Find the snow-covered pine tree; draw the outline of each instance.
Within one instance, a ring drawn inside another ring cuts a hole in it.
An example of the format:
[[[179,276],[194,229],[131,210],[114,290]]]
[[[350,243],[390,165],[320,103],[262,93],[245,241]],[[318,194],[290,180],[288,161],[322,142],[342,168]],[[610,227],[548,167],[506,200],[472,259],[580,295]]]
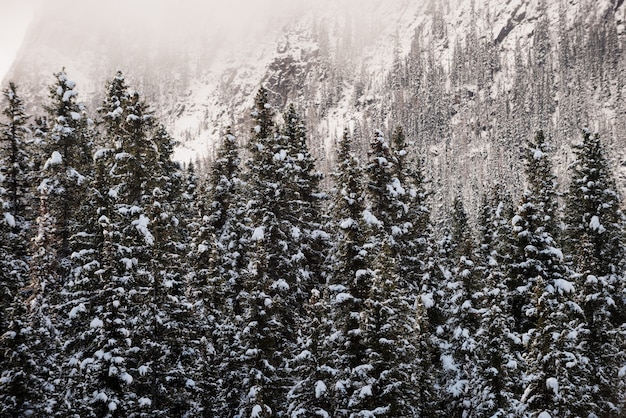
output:
[[[146,194],[145,209],[149,231],[142,231],[144,220],[140,217],[134,224],[135,229],[141,232],[148,247],[149,261],[146,266],[148,275],[139,275],[141,286],[145,286],[146,295],[141,295],[144,289],[139,288],[137,304],[142,305],[141,317],[147,332],[147,336],[137,335],[143,346],[146,363],[149,367],[150,378],[145,381],[145,387],[152,396],[152,414],[183,416],[196,416],[199,412],[197,384],[201,383],[204,357],[200,351],[206,347],[199,342],[197,329],[203,319],[197,318],[186,295],[188,267],[186,256],[185,225],[178,213],[182,205],[182,173],[178,164],[172,161],[174,141],[162,125],[158,125],[149,135],[153,146],[158,152],[156,160],[145,162],[150,178],[144,186]]]
[[[116,148],[115,164],[112,168],[116,198],[113,222],[119,225],[125,262],[118,273],[130,284],[131,321],[136,321],[132,334],[128,362],[134,382],[133,389],[135,399],[127,404],[129,415],[144,413],[183,415],[195,411],[194,394],[196,390],[194,372],[199,366],[193,363],[202,357],[197,353],[199,346],[188,337],[185,323],[195,324],[190,304],[186,302],[184,276],[186,270],[183,255],[185,250],[180,233],[180,220],[175,212],[180,189],[180,169],[171,161],[172,139],[162,126],[158,125],[148,105],[135,93],[128,94],[121,119],[123,134]]]
[[[30,413],[43,412],[41,400],[50,398],[50,393],[42,392],[38,388],[48,388],[45,381],[47,377],[39,367],[44,365],[37,356],[41,346],[40,334],[33,329],[28,307],[25,300],[30,292],[23,287],[29,282],[27,258],[32,199],[28,179],[33,166],[25,147],[31,131],[26,127],[27,118],[22,100],[18,94],[16,84],[10,83],[7,89],[2,92],[7,105],[2,111],[7,120],[0,122],[0,220],[0,365],[2,371],[0,378],[0,414],[8,416],[25,416]]]
[[[11,82],[8,87],[2,91],[6,106],[2,112],[7,121],[0,121],[0,308],[0,335],[4,334],[10,321],[5,315],[11,315],[9,307],[26,281],[27,265],[26,259],[29,237],[28,231],[30,222],[32,199],[28,178],[32,169],[32,162],[28,154],[26,147],[30,134],[30,130],[26,125],[28,118],[21,98],[17,93],[17,86]],[[2,362],[2,356],[0,352],[0,365]]]
[[[4,221],[10,228],[12,236],[10,241],[2,241],[7,245],[11,242],[12,250],[16,257],[23,257],[27,251],[27,240],[23,234],[28,227],[28,222],[32,216],[33,197],[30,190],[29,175],[33,165],[27,145],[31,132],[27,125],[28,117],[25,112],[25,107],[14,83],[9,83],[9,87],[2,91],[7,105],[2,112],[7,122],[0,122],[0,199],[2,199],[2,210]]]
[[[421,293],[424,277],[429,268],[429,260],[432,255],[432,227],[430,223],[430,212],[426,204],[427,194],[421,160],[411,161],[407,150],[408,146],[403,128],[398,126],[394,131],[391,142],[391,151],[394,158],[392,187],[395,200],[392,211],[391,240],[392,247],[398,258],[397,266],[399,274],[413,291]]]
[[[67,258],[71,255],[77,245],[80,245],[81,235],[88,223],[85,214],[88,209],[85,204],[89,180],[92,170],[92,157],[93,133],[90,120],[86,116],[84,106],[77,101],[76,83],[68,78],[65,72],[55,73],[55,82],[50,88],[51,103],[46,107],[50,126],[45,139],[44,150],[47,158],[42,169],[39,190],[45,190],[48,210],[54,223],[54,232],[57,237],[54,241],[57,248],[57,254],[61,259],[60,267],[64,269],[62,275],[67,274],[69,267]]]
[[[305,196],[304,191],[289,183],[294,180],[294,157],[290,155],[293,145],[289,145],[289,138],[280,134],[274,123],[274,113],[265,88],[261,88],[255,97],[255,108],[252,115],[254,121],[253,136],[249,145],[250,157],[247,163],[246,181],[248,188],[247,216],[252,226],[251,240],[257,242],[255,249],[250,252],[250,262],[256,266],[255,270],[263,272],[262,276],[270,281],[268,287],[263,287],[263,282],[253,283],[256,273],[248,278],[248,294],[255,299],[246,303],[250,310],[259,301],[253,296],[259,292],[269,295],[272,305],[272,327],[256,330],[262,333],[269,332],[273,334],[259,336],[260,340],[271,337],[276,343],[275,350],[262,353],[271,366],[276,368],[274,377],[264,383],[263,392],[267,394],[264,398],[267,406],[280,416],[288,409],[286,388],[291,387],[293,378],[290,363],[298,351],[297,345],[306,313],[306,303],[309,298],[310,282],[311,278],[307,271],[304,254],[302,250],[302,220],[292,216],[290,209],[294,202],[290,200],[293,196]]]
[[[583,336],[588,332],[585,327],[582,309],[575,301],[575,286],[570,280],[570,272],[563,260],[563,254],[551,234],[555,227],[555,206],[554,177],[543,134],[538,132],[534,141],[529,142],[525,154],[526,170],[530,186],[524,193],[512,221],[515,246],[517,250],[512,261],[512,277],[516,286],[509,286],[522,301],[521,310],[523,317],[515,319],[529,341],[524,357],[526,364],[525,382],[526,388],[521,400],[526,413],[532,416],[542,413],[555,417],[585,416],[589,414],[589,404],[591,393],[588,359]]]
[[[64,349],[61,365],[65,380],[66,390],[63,396],[62,411],[67,416],[117,416],[129,414],[126,402],[126,391],[132,380],[127,363],[127,350],[130,344],[130,331],[132,327],[128,313],[130,305],[130,285],[117,274],[117,265],[125,262],[121,241],[120,225],[114,223],[115,200],[117,196],[112,168],[115,163],[115,148],[123,134],[122,128],[123,108],[128,97],[123,75],[119,71],[115,78],[110,81],[103,105],[99,110],[102,130],[94,157],[94,171],[86,200],[91,209],[88,215],[92,230],[85,241],[89,244],[72,254],[73,266],[72,273],[64,284],[64,292],[70,297],[61,315],[64,325]]]
[[[535,285],[534,280],[537,276],[534,264],[528,261],[530,256],[526,252],[536,245],[535,240],[543,240],[546,234],[553,238],[557,232],[557,204],[556,177],[552,170],[552,164],[549,154],[549,145],[542,131],[538,131],[535,135],[534,139],[530,139],[526,145],[523,156],[527,183],[527,189],[524,193],[515,217],[514,232],[511,250],[511,258],[507,273],[508,277],[507,284],[511,293],[511,303],[512,313],[516,322],[514,331],[521,335],[535,326],[536,318],[528,315],[534,306],[532,293]]]
[[[308,149],[306,127],[303,119],[295,109],[294,105],[290,105],[283,116],[285,125],[282,130],[282,134],[287,142],[287,153],[290,158],[289,177],[287,183],[286,200],[295,227],[294,234],[299,234],[301,256],[306,260],[301,274],[307,277],[308,292],[315,287],[325,283],[323,267],[328,245],[328,235],[323,231],[322,202],[325,196],[320,189],[320,181],[323,175],[316,171],[315,160]]]
[[[420,398],[415,379],[419,375],[418,368],[422,366],[422,361],[416,361],[418,354],[418,330],[416,326],[415,297],[402,282],[395,264],[394,253],[388,240],[385,240],[374,262],[375,272],[372,279],[372,285],[365,300],[361,327],[365,356],[364,363],[354,368],[352,380],[354,389],[348,403],[349,407],[353,412],[351,416],[395,417],[402,416],[416,416],[423,406],[418,403]]]
[[[32,327],[40,334],[50,339],[53,343],[42,347],[38,355],[55,366],[48,373],[48,384],[57,386],[60,397],[58,407],[63,408],[65,376],[61,376],[59,371],[63,358],[58,344],[64,342],[63,333],[69,328],[62,313],[63,308],[73,295],[66,294],[64,286],[69,280],[73,264],[71,254],[84,246],[91,223],[87,215],[88,207],[87,200],[89,179],[92,170],[91,157],[93,134],[90,120],[86,117],[84,106],[77,102],[76,84],[62,71],[55,74],[55,82],[50,88],[50,104],[45,108],[48,112],[49,128],[46,132],[43,147],[45,161],[39,175],[40,212],[37,222],[37,233],[32,243],[30,263],[30,285],[33,290],[31,312]]]
[[[513,333],[514,323],[510,308],[509,297],[509,290],[506,285],[506,273],[508,245],[509,237],[512,233],[510,221],[513,215],[513,204],[509,196],[496,186],[492,198],[484,197],[481,209],[479,226],[480,234],[479,257],[478,268],[483,278],[484,299],[478,312],[480,323],[475,335],[476,345],[476,369],[468,384],[471,395],[471,411],[475,416],[498,417],[508,416],[518,410],[519,397],[521,396],[521,374],[523,369],[521,358],[521,340]]]
[[[479,326],[478,308],[481,301],[483,289],[479,272],[476,266],[476,253],[472,230],[460,196],[454,199],[452,212],[450,216],[451,228],[448,256],[451,270],[444,288],[445,299],[444,306],[446,321],[446,342],[442,348],[442,359],[445,379],[444,386],[446,405],[446,409],[451,416],[461,416],[465,414],[471,414],[471,404],[469,400],[469,382],[475,374],[476,360],[475,354],[476,346],[476,332]]]
[[[185,301],[183,275],[186,271],[182,256],[185,250],[178,232],[182,230],[175,212],[177,206],[180,175],[178,168],[171,161],[171,139],[164,129],[157,126],[147,106],[136,94],[129,94],[122,74],[118,73],[110,83],[107,97],[101,110],[104,141],[103,147],[95,153],[96,171],[94,178],[92,204],[97,225],[92,243],[93,251],[76,254],[74,259],[82,263],[74,272],[75,293],[83,296],[68,305],[66,315],[74,328],[73,339],[67,340],[69,377],[73,380],[72,394],[68,390],[65,400],[70,414],[75,413],[81,416],[138,416],[142,414],[172,414],[181,416],[198,410],[194,401],[195,382],[199,380],[192,371],[200,370],[194,362],[198,360],[197,346],[187,334],[188,326],[196,324],[190,316],[191,306]]]
[[[572,167],[572,181],[567,194],[565,216],[566,231],[565,236],[566,248],[572,257],[579,303],[583,309],[589,333],[585,336],[591,368],[593,413],[599,417],[616,416],[618,412],[620,390],[625,387],[620,385],[618,372],[625,362],[622,347],[624,342],[618,328],[624,323],[624,280],[622,271],[624,259],[624,216],[620,208],[621,202],[609,164],[604,155],[604,151],[598,134],[583,131],[583,142],[575,148],[576,160]]]
[[[376,232],[372,244],[378,246],[378,250],[387,236],[393,236],[393,232],[399,226],[394,222],[396,215],[405,209],[402,204],[396,197],[406,192],[396,176],[394,166],[396,162],[389,144],[385,139],[382,131],[376,130],[370,143],[369,160],[364,169],[366,174],[367,208],[364,214],[366,222],[372,226]]]
[[[330,320],[332,324],[332,333],[324,349],[329,357],[328,381],[324,384],[331,389],[333,396],[331,416],[344,417],[350,416],[352,409],[349,401],[353,393],[358,390],[353,381],[356,377],[357,368],[366,362],[365,348],[361,331],[361,317],[371,284],[372,273],[369,268],[367,244],[367,225],[364,218],[365,204],[365,194],[362,182],[362,171],[351,149],[351,140],[348,130],[344,129],[338,152],[338,165],[335,175],[336,191],[331,209],[333,216],[333,230],[337,231],[330,259],[332,267],[329,285]]]
[[[288,397],[290,416],[304,416],[329,414],[331,397],[325,382],[329,359],[324,347],[329,334],[330,324],[328,318],[329,305],[323,296],[328,270],[324,262],[327,256],[329,238],[323,227],[323,223],[321,203],[325,196],[320,190],[319,183],[322,175],[315,171],[315,161],[308,149],[306,128],[303,119],[296,111],[294,106],[290,105],[283,116],[285,124],[281,132],[287,141],[288,153],[291,159],[287,187],[287,199],[291,216],[295,220],[293,232],[298,235],[299,252],[297,256],[303,260],[300,275],[307,280],[306,293],[312,295],[307,302],[299,337],[297,351],[294,361],[294,371],[295,385],[291,388]]]
[[[249,230],[244,220],[245,205],[243,201],[244,185],[241,178],[239,153],[236,138],[228,126],[224,133],[222,143],[212,167],[204,190],[199,193],[200,220],[193,239],[192,262],[194,269],[192,281],[192,292],[196,309],[203,319],[202,332],[213,351],[213,363],[205,373],[205,384],[215,384],[216,397],[203,397],[205,414],[211,413],[216,417],[231,417],[238,406],[241,398],[238,364],[238,346],[239,316],[243,311],[240,301],[240,294],[243,290],[243,285],[246,255],[244,239],[249,238]]]

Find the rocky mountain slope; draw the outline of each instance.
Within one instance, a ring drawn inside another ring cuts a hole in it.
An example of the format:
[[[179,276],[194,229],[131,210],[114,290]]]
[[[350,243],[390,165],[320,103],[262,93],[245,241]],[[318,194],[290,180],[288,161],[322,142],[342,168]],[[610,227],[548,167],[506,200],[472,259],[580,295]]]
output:
[[[224,10],[208,8],[206,3],[189,0],[181,3],[155,2],[150,10],[118,0],[104,4],[48,2],[35,20],[9,77],[21,85],[31,103],[44,103],[52,73],[63,67],[78,83],[81,97],[94,111],[103,96],[105,82],[119,68],[125,72],[132,85],[145,95],[181,143],[176,155],[182,162],[212,156],[226,124],[234,127],[242,146],[249,136],[249,111],[256,90],[263,84],[272,92],[275,105],[282,109],[292,101],[307,118],[311,147],[322,171],[332,171],[337,140],[344,127],[349,126],[361,146],[358,151],[364,158],[374,128],[388,132],[399,124],[405,127],[416,154],[425,161],[429,177],[440,192],[435,201],[444,208],[454,195],[462,194],[474,208],[480,194],[498,180],[517,193],[522,186],[519,145],[538,128],[551,136],[560,179],[566,184],[572,144],[580,140],[579,128],[586,126],[599,131],[618,171],[621,190],[626,189],[626,107],[622,102],[626,64],[623,53],[625,7],[622,0],[423,0],[354,0],[313,2],[276,0],[251,6],[243,0]]]

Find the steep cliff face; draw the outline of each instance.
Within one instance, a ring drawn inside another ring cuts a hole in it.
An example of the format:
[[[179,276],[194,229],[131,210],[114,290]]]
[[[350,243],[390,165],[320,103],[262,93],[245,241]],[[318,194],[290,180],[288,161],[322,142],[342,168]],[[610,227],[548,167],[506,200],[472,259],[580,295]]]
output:
[[[625,62],[622,52],[625,9],[620,0],[562,0],[558,2],[535,0],[330,1],[309,2],[273,0],[251,7],[242,1],[220,12],[204,3],[190,0],[181,3],[157,2],[149,11],[117,1],[97,6],[54,3],[41,12],[32,27],[10,77],[27,89],[30,103],[44,103],[51,74],[64,66],[79,84],[82,97],[93,111],[100,103],[104,83],[118,67],[124,70],[133,86],[144,93],[181,143],[176,156],[183,161],[212,155],[224,126],[233,125],[242,143],[247,139],[249,128],[248,114],[255,91],[263,84],[272,92],[274,104],[281,108],[292,102],[306,115],[312,149],[322,170],[329,171],[333,166],[335,144],[344,126],[350,126],[360,146],[359,152],[364,158],[371,133],[376,127],[387,131],[402,124],[414,144],[415,154],[424,158],[443,205],[459,192],[475,203],[479,192],[496,180],[518,189],[522,184],[518,145],[536,129],[543,129],[551,135],[560,177],[565,178],[571,143],[579,141],[578,127],[588,126],[599,131],[611,150],[616,169],[621,169],[626,139],[626,109],[622,103]],[[626,175],[620,171],[621,187],[626,186]]]

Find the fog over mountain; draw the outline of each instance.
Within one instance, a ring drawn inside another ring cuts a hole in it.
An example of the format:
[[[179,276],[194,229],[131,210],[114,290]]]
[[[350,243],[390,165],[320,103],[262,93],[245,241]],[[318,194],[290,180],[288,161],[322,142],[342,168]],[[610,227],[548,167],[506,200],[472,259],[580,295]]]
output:
[[[82,2],[66,0],[42,3],[8,79],[16,80],[29,94],[31,103],[43,102],[52,73],[64,68],[77,83],[82,98],[93,111],[101,101],[104,83],[120,68],[134,87],[145,95],[181,143],[176,158],[185,161],[212,156],[225,125],[233,125],[243,145],[249,132],[248,115],[254,93],[262,84],[269,88],[279,109],[292,102],[307,116],[312,149],[323,172],[332,170],[337,139],[345,125],[350,127],[361,144],[366,145],[374,128],[388,131],[399,124],[405,126],[418,154],[426,160],[432,179],[447,190],[442,202],[461,192],[476,204],[477,191],[497,179],[509,184],[521,184],[518,167],[520,142],[539,128],[551,134],[560,177],[567,171],[571,144],[581,139],[577,129],[586,126],[599,131],[611,150],[616,169],[622,164],[625,137],[617,127],[624,123],[617,97],[621,95],[624,62],[622,54],[624,8],[621,1],[576,0],[555,2],[529,0],[489,1],[451,0],[411,1],[326,1],[316,2],[277,0],[257,2],[243,0],[227,2],[193,0],[142,2]],[[623,190],[626,180],[620,173],[620,185]]]

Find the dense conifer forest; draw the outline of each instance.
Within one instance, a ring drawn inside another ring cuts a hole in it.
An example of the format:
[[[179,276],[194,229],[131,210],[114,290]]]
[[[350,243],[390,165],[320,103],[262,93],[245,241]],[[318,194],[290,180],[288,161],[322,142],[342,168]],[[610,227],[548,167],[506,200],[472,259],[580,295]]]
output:
[[[101,105],[92,113],[80,103],[75,83],[62,71],[55,74],[43,115],[28,115],[18,89],[12,82],[4,89],[0,127],[0,415],[50,417],[524,417],[617,417],[626,415],[626,291],[622,203],[599,135],[584,129],[578,132],[567,192],[560,194],[552,164],[550,137],[539,131],[525,135],[523,184],[517,189],[493,180],[475,219],[469,215],[459,194],[442,220],[431,217],[429,197],[438,185],[401,126],[369,132],[368,158],[356,158],[350,129],[344,131],[330,178],[323,178],[309,149],[307,126],[296,105],[279,115],[265,87],[257,91],[249,132],[225,129],[219,151],[209,170],[196,172],[193,163],[183,167],[171,158],[176,143],[141,96],[131,89],[120,71],[109,81]]]

